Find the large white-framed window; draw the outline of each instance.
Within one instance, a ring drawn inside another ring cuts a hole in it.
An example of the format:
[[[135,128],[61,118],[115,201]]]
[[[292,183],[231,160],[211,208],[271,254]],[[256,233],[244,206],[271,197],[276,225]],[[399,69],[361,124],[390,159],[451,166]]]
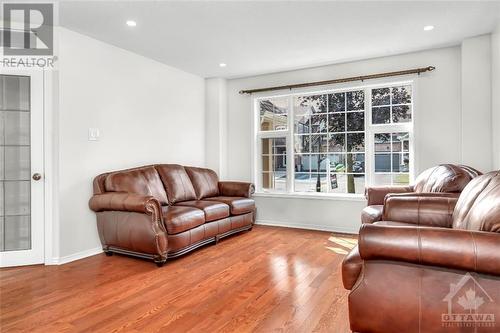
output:
[[[305,194],[315,194],[337,196],[359,196],[364,193],[365,185],[407,184],[412,181],[414,160],[413,137],[414,111],[414,81],[400,81],[373,85],[362,85],[345,88],[254,97],[255,120],[254,175],[258,193]]]

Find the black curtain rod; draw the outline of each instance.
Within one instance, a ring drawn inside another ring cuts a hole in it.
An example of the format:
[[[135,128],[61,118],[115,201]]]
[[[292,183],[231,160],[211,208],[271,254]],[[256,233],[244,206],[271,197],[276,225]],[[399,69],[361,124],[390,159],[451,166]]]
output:
[[[389,72],[360,76],[337,79],[304,83],[263,88],[244,90],[242,90],[238,93],[243,94],[250,94],[258,92],[270,91],[288,89],[316,86],[358,81],[388,77],[405,75],[414,74],[418,74],[423,73],[428,71],[432,71],[436,68],[433,66],[419,68],[400,71]]]

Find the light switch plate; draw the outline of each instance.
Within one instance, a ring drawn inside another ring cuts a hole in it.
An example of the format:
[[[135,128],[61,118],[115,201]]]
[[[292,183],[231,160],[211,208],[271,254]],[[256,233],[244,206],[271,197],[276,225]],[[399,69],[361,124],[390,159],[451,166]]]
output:
[[[88,140],[91,141],[98,141],[100,136],[100,132],[98,128],[89,128],[88,131]]]

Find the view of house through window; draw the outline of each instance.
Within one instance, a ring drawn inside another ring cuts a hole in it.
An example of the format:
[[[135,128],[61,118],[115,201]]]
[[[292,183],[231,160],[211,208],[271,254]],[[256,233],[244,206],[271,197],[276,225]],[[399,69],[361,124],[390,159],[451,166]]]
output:
[[[373,183],[381,185],[390,184],[401,185],[409,183],[409,160],[410,156],[409,149],[409,132],[401,132],[399,133],[383,133],[375,134],[375,138],[374,142],[375,148],[375,168],[374,172],[375,176]]]
[[[274,189],[280,191],[286,191],[286,138],[268,138],[262,139],[262,189]]]
[[[316,94],[294,94],[270,98],[258,99],[256,104],[259,114],[258,139],[261,146],[259,172],[262,176],[259,189],[266,191],[287,192],[309,192],[362,194],[367,183],[379,185],[388,184],[408,184],[410,180],[410,166],[412,119],[412,90],[410,84],[385,87],[362,88]],[[287,165],[287,152],[293,156],[291,165]]]
[[[261,125],[260,127],[261,131],[287,130],[288,101],[288,98],[280,98],[278,99],[269,99],[260,101],[260,113]]]

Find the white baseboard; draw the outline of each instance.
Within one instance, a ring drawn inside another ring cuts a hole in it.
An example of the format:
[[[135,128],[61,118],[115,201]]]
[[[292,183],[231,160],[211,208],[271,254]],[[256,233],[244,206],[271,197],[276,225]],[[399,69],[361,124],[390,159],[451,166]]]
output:
[[[51,262],[47,262],[44,264],[49,265],[60,265],[68,263],[74,261],[78,260],[98,254],[103,252],[102,247],[96,247],[96,248],[85,250],[77,253],[62,257],[57,258],[53,258]]]
[[[328,225],[321,225],[305,223],[294,223],[290,222],[278,221],[267,220],[257,219],[255,223],[256,225],[274,226],[292,228],[323,231],[343,233],[352,234],[358,234],[359,229],[340,227]]]

